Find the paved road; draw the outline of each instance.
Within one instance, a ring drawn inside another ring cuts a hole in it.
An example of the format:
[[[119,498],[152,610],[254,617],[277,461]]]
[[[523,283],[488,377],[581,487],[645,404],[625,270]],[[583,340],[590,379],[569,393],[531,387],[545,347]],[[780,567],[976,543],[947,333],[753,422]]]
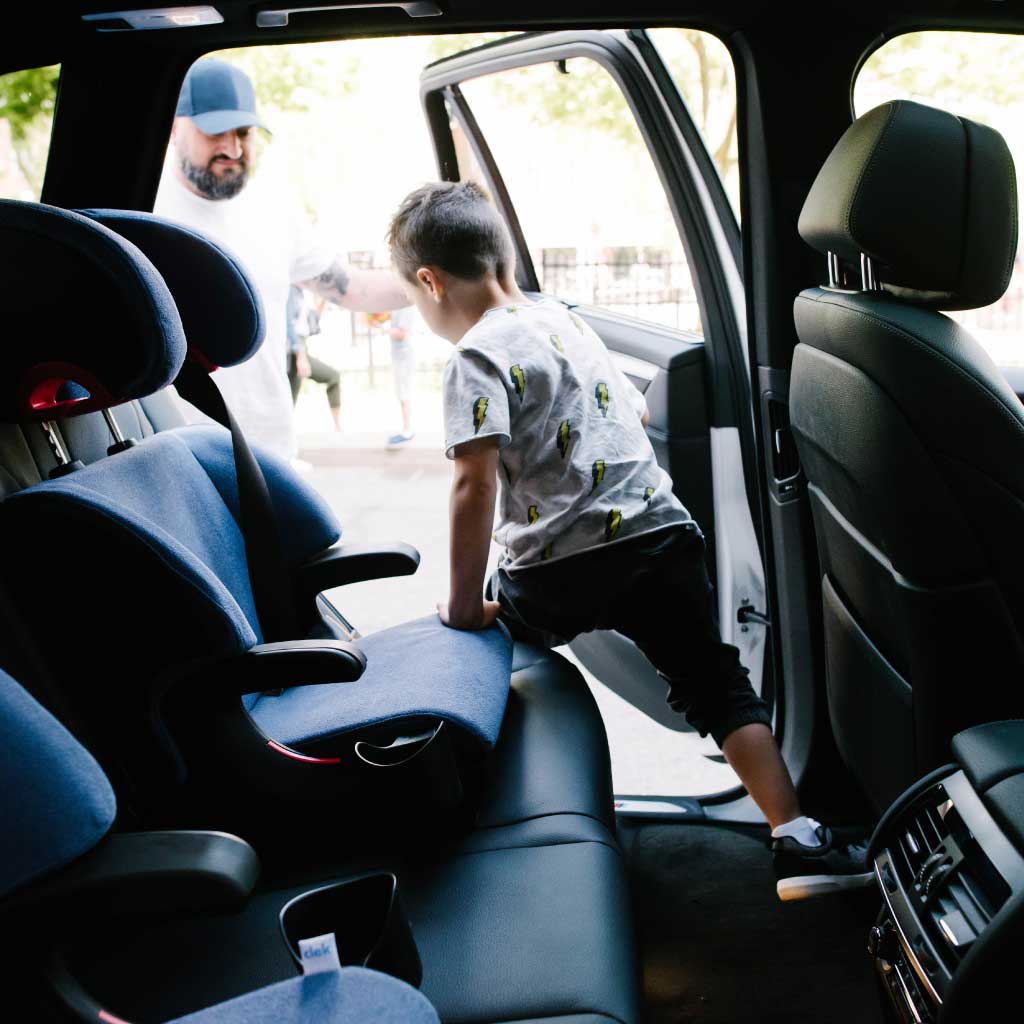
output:
[[[402,540],[417,546],[422,556],[420,570],[412,577],[363,583],[332,592],[332,599],[364,634],[433,612],[437,601],[445,596],[447,584],[447,498],[451,468],[440,453],[439,438],[425,438],[412,450],[389,453],[377,447],[383,434],[367,435],[306,434],[301,438],[303,458],[314,464],[307,477],[334,507],[347,538],[360,542]],[[603,714],[611,745],[615,788],[618,794],[697,795],[722,791],[735,785],[735,776],[727,766],[713,762],[703,755],[718,753],[711,739],[702,740],[695,734],[677,734],[653,722],[585,672]]]

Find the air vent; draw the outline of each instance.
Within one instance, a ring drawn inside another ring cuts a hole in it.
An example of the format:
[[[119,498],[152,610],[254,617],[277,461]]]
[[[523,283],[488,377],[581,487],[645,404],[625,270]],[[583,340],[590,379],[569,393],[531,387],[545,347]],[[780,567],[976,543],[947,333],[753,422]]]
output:
[[[788,408],[785,403],[776,399],[769,399],[768,403],[769,435],[773,472],[774,478],[778,484],[794,481],[800,471],[799,457],[791,430]]]
[[[905,892],[913,903],[931,944],[952,971],[1009,895],[1009,890],[962,820],[943,787],[937,786],[916,804],[911,815],[905,818],[896,831],[890,851]],[[926,950],[916,950],[921,960],[926,959]]]

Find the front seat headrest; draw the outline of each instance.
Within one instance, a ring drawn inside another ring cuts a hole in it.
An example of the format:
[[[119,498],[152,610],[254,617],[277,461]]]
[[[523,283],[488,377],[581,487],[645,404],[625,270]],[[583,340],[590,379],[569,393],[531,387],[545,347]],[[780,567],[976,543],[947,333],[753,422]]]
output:
[[[5,340],[0,387],[0,421],[48,420],[84,414],[150,395],[174,381],[187,351],[180,318],[169,290],[151,262],[134,245],[86,217],[44,204],[0,200],[0,249],[5,267],[0,279],[0,304]],[[71,384],[81,386],[66,398]]]
[[[862,253],[872,259],[883,289],[914,303],[936,309],[969,309],[993,304],[1007,289],[1017,246],[1017,206],[1015,170],[1012,157],[1001,135],[991,128],[922,104],[900,100],[884,104],[859,117],[844,133],[819,172],[802,209],[798,226],[801,237],[815,249],[857,263]]]
[[[263,342],[265,331],[264,313],[259,294],[240,260],[217,242],[187,227],[148,213],[107,209],[85,209],[78,211],[121,235],[142,250],[163,277],[176,303],[187,339],[189,356],[208,369],[233,366],[250,358]]]

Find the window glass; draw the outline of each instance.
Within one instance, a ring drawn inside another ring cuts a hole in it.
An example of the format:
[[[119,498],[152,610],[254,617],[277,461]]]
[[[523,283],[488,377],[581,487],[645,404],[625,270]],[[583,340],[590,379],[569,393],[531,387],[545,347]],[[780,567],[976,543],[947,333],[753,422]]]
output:
[[[1004,136],[1014,158],[1018,176],[1018,195],[1024,161],[1024,40],[1013,35],[932,31],[904,35],[887,42],[867,59],[855,83],[854,106],[857,116],[882,103],[901,97],[945,109],[996,129]],[[999,365],[1024,365],[1024,263],[1019,249],[1008,290],[999,301],[982,309],[947,314],[966,326]]]
[[[461,89],[492,152],[518,216],[542,290],[566,300],[585,303],[699,334],[701,325],[693,279],[661,181],[622,92],[607,71],[589,58],[575,58],[506,71],[463,83]],[[461,168],[470,177],[473,168]]]
[[[737,133],[737,103],[734,66],[724,43],[714,35],[692,29],[662,28],[649,30],[648,34],[673,77],[692,118],[700,132],[713,162],[717,169],[737,219],[740,215]]]
[[[28,69],[0,75],[0,197],[34,201],[40,198],[48,151],[59,75],[59,64],[47,67]]]

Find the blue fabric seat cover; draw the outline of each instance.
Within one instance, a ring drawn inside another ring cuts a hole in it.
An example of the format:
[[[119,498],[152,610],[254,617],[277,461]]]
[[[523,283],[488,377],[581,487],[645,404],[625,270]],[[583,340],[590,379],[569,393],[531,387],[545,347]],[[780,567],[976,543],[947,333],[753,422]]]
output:
[[[0,200],[0,247],[4,254],[4,273],[0,278],[0,301],[7,335],[20,341],[4,349],[4,373],[0,379],[0,418],[10,421],[80,415],[96,409],[152,394],[174,380],[187,352],[180,316],[165,282],[145,255],[132,243],[84,216],[47,205]],[[61,379],[87,385],[90,399],[32,412],[27,396],[41,371],[41,379]]]
[[[0,897],[64,866],[90,850],[108,833],[116,814],[115,796],[100,766],[56,718],[37,703],[15,680],[0,670],[0,833]]]
[[[106,535],[113,573],[130,583],[134,559],[148,555],[189,585],[199,615],[219,640],[210,653],[241,652],[262,641],[247,570],[243,538],[238,526],[238,497],[230,435],[220,427],[188,427],[152,436],[142,444],[72,474],[28,488],[6,499],[4,511],[20,515],[8,526],[29,549],[45,544],[52,521],[37,516],[42,503],[64,503],[68,511],[59,517],[68,543],[74,546],[78,530],[82,544],[96,543],[93,518],[109,520],[119,528]],[[506,704],[511,670],[511,641],[502,626],[475,632],[450,630],[434,615],[365,637],[359,642],[369,661],[364,675],[355,683],[291,688],[276,697],[247,696],[244,703],[259,726],[277,742],[299,746],[388,721],[419,716],[439,717],[458,726],[487,748],[495,744]],[[326,503],[281,460],[261,450],[258,454],[279,519],[288,562],[295,566],[330,546],[341,530]],[[169,633],[165,645],[152,645],[152,663],[138,666],[148,676],[163,666],[175,637]],[[147,598],[159,610],[160,593],[150,589]],[[174,608],[156,621],[173,621]]]
[[[122,528],[110,537],[125,537],[123,549],[110,551],[111,563],[130,579],[130,558],[137,557],[140,544],[173,573],[190,582],[200,611],[224,634],[221,651],[244,650],[262,641],[249,579],[243,539],[237,523],[238,499],[230,435],[220,427],[191,427],[157,434],[140,445],[68,475],[36,485],[11,496],[5,503],[8,512],[21,513],[17,526],[20,542],[30,546],[47,544],[46,536],[33,536],[33,511],[43,503],[66,503],[69,514],[64,517],[69,538],[92,517],[106,518]],[[280,517],[287,561],[294,566],[330,546],[340,536],[340,528],[324,501],[274,455],[257,452]],[[82,543],[90,543],[94,533],[85,532]],[[156,651],[153,658],[165,660],[166,652]],[[147,598],[159,602],[158,593]]]
[[[487,747],[494,747],[508,698],[512,659],[512,642],[505,628],[498,625],[482,631],[457,631],[444,626],[436,614],[369,635],[357,641],[367,657],[367,667],[361,678],[352,684],[319,685],[289,689],[276,696],[250,695],[244,698],[250,713],[262,730],[279,742],[296,746],[344,734],[357,727],[425,715],[442,718],[456,724]]]
[[[424,995],[401,980],[373,970],[351,967],[338,971],[302,976],[276,983],[228,1001],[176,1019],[168,1024],[439,1024],[437,1013]]]
[[[178,310],[190,350],[197,350],[210,363],[219,367],[233,366],[248,360],[263,342],[265,317],[259,294],[240,260],[220,243],[187,227],[150,214],[134,211],[103,209],[85,209],[78,212],[98,222],[137,246],[155,266],[170,291]]]

